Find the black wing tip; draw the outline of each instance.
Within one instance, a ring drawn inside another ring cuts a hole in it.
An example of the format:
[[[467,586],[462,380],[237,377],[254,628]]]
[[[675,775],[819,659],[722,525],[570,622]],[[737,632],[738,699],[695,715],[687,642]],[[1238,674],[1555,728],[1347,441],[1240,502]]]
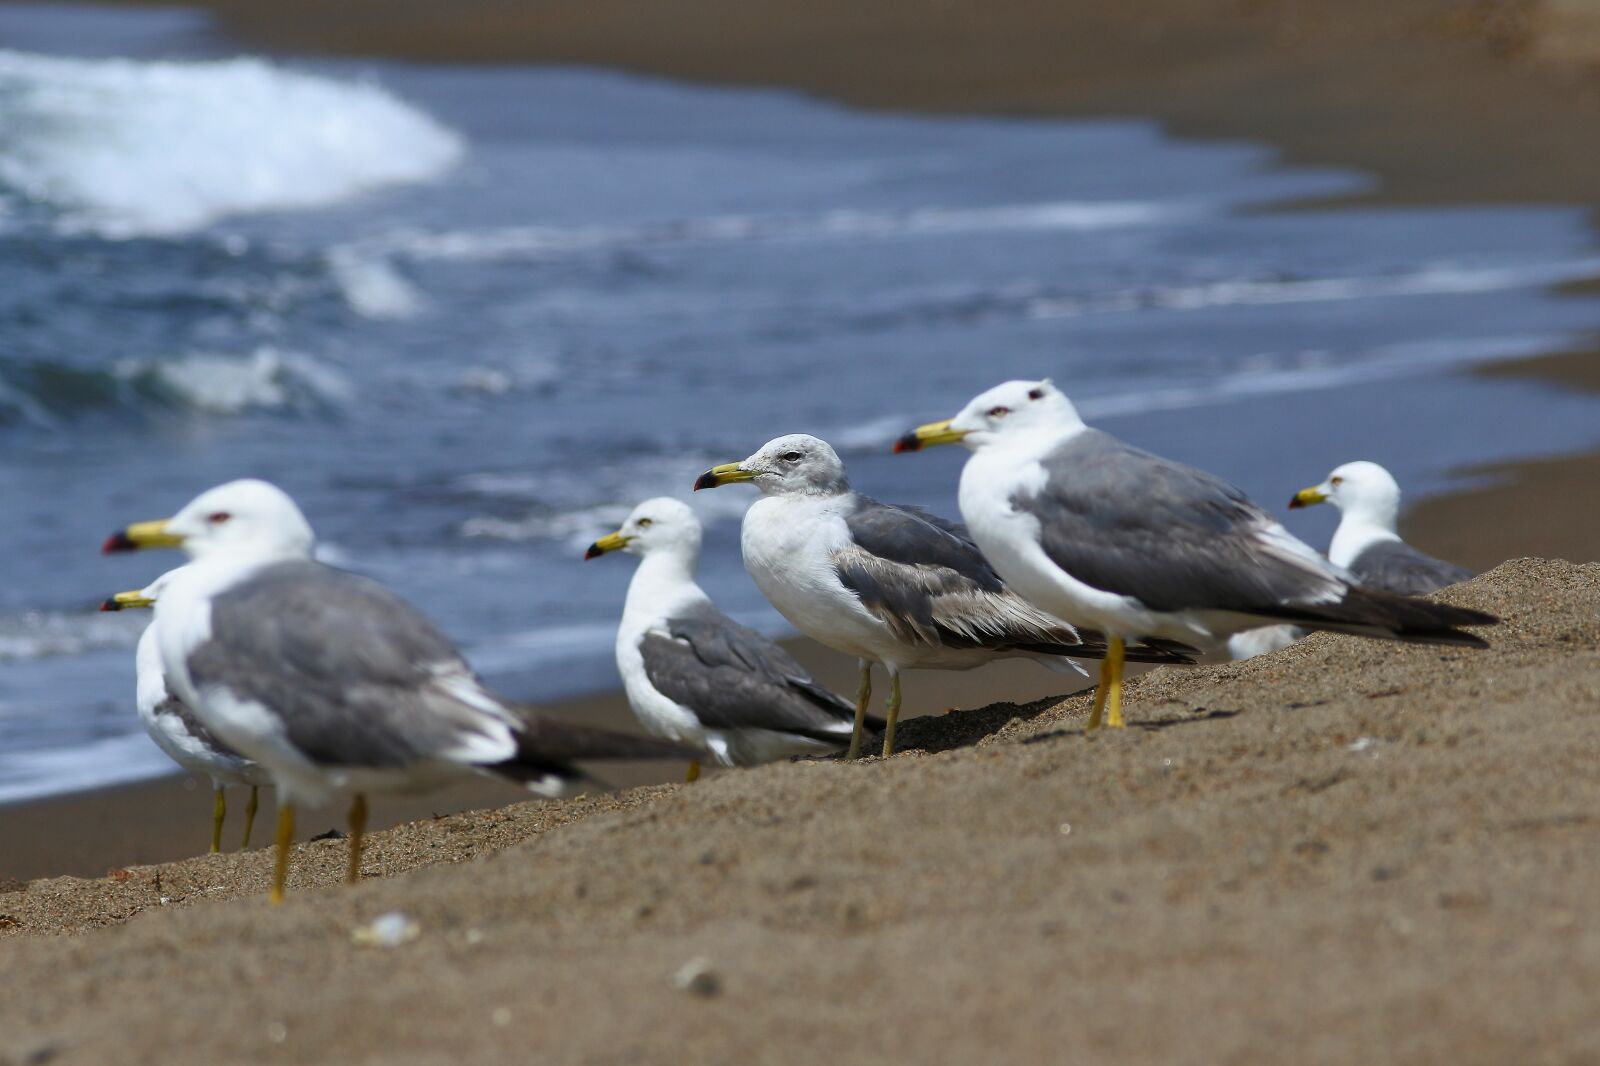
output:
[[[1261,614],[1317,629],[1324,629],[1413,643],[1448,645],[1482,649],[1491,646],[1483,638],[1465,631],[1464,627],[1494,626],[1502,621],[1496,616],[1479,610],[1352,585],[1337,604],[1286,604]]]

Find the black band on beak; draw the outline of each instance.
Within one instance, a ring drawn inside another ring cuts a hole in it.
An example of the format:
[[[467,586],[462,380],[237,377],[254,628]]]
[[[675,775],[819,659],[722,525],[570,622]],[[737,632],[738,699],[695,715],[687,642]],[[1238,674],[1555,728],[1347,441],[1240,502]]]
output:
[[[599,557],[605,553],[605,551],[598,542],[594,542],[587,549],[583,557],[585,561]]]
[[[714,471],[709,470],[699,475],[693,486],[693,491],[698,491],[718,487],[718,480]]]
[[[122,611],[123,607],[113,598],[108,598],[101,603],[98,609],[102,612]]]
[[[130,552],[139,550],[139,545],[127,535],[126,531],[120,529],[107,538],[103,544],[102,549],[102,554],[110,554]]]
[[[919,451],[923,449],[923,442],[917,436],[915,431],[909,431],[895,440],[893,447],[893,453],[898,454]]]

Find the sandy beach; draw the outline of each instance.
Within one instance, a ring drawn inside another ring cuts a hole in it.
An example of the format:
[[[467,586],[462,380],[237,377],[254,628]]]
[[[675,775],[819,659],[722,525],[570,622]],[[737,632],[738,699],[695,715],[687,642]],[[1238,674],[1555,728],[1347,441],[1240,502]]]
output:
[[[1469,471],[1478,487],[1409,507],[1401,531],[1420,547],[1490,573],[1442,597],[1503,616],[1488,652],[1392,646],[1322,635],[1250,664],[1151,672],[1132,687],[1126,733],[1085,736],[1086,699],[1030,665],[910,678],[901,756],[854,765],[820,760],[717,774],[685,787],[678,766],[596,768],[622,791],[544,803],[494,785],[376,806],[363,886],[342,888],[343,841],[300,844],[288,905],[267,909],[267,816],[249,853],[199,857],[208,827],[205,789],[178,777],[0,810],[0,950],[12,991],[0,999],[0,1063],[540,1060],[592,1063],[703,1061],[1446,1062],[1600,1063],[1600,935],[1592,918],[1600,891],[1600,616],[1600,452]],[[1084,2],[736,4],[705,0],[655,7],[604,0],[586,5],[212,0],[227,29],[252,43],[286,50],[457,61],[589,63],[712,83],[786,86],[867,107],[1011,115],[1154,116],[1179,134],[1267,141],[1295,161],[1361,168],[1381,177],[1380,202],[1598,202],[1600,5],[1571,0],[1510,4],[1159,0],[1132,11]],[[1579,351],[1479,369],[1600,397],[1600,352]],[[417,938],[392,949],[359,946],[352,933],[390,910],[416,922]],[[616,692],[551,706],[552,714],[617,726],[628,712]],[[792,646],[824,682],[848,692],[853,665],[798,641]],[[340,825],[332,810],[302,819],[303,838]]]
[[[1149,674],[1131,687],[1129,731],[1085,737],[1086,697],[923,718],[905,727],[906,753],[887,761],[780,764],[703,781],[412,823],[373,840],[365,885],[341,889],[342,842],[301,845],[288,905],[270,910],[262,898],[271,856],[263,851],[123,870],[108,878],[43,880],[0,896],[10,994],[0,1008],[4,1046],[14,1062],[306,1061],[421,1062],[537,1054],[542,1062],[663,1062],[685,1053],[709,1061],[966,1061],[1425,1062],[1592,1061],[1600,1047],[1592,990],[1600,979],[1600,943],[1590,918],[1599,875],[1592,754],[1600,737],[1600,566],[1519,560],[1444,596],[1503,616],[1490,651],[1388,646],[1324,635],[1252,663]],[[415,925],[415,938],[392,948],[362,946],[359,929],[391,910]]]

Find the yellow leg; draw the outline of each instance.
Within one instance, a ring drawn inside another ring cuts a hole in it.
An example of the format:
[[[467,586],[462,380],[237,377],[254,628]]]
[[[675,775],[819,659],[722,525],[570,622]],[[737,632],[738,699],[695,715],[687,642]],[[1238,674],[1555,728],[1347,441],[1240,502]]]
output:
[[[698,780],[701,772],[701,765],[699,760],[691,760],[688,765],[686,780],[687,783],[692,783]]]
[[[254,821],[258,808],[259,786],[251,786],[249,797],[245,811],[245,821],[243,837],[240,849],[242,851],[248,849]]]
[[[1121,708],[1123,683],[1123,670],[1125,658],[1125,641],[1119,637],[1112,637],[1105,662],[1111,674],[1106,703],[1106,725],[1111,728],[1121,728],[1125,726]]]
[[[1119,728],[1125,725],[1121,711],[1122,682],[1125,657],[1125,640],[1114,636],[1109,642],[1107,653],[1101,664],[1099,681],[1096,687],[1091,713],[1087,726],[1088,730],[1097,730],[1104,724],[1110,727]]]
[[[360,880],[361,874],[362,841],[368,813],[367,805],[364,794],[358,793],[353,797],[348,816],[349,838],[349,859],[347,871],[347,883],[354,884]]]
[[[210,852],[214,854],[220,851],[221,834],[226,812],[225,791],[223,787],[219,785],[214,787],[213,825],[210,848]]]
[[[275,905],[283,902],[288,871],[290,848],[293,840],[295,827],[295,814],[292,806],[280,800],[276,833],[276,856],[273,880],[269,896],[270,902]]]
[[[871,679],[871,662],[862,658],[859,662],[860,676],[856,701],[854,725],[850,744],[846,759],[853,760],[859,758],[866,712],[870,702],[872,690]]]
[[[1091,712],[1086,727],[1086,731],[1094,731],[1101,727],[1108,689],[1109,655],[1100,663],[1099,678],[1095,687]]]
[[[897,720],[901,705],[901,686],[898,672],[890,667],[891,691],[887,702],[886,723],[882,752],[883,758],[893,754]]]

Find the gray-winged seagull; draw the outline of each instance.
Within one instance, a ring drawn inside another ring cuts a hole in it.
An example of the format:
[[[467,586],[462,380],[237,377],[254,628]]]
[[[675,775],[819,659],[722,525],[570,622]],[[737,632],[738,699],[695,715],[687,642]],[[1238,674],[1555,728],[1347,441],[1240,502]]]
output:
[[[975,541],[1008,585],[1044,610],[1111,635],[1111,653],[1105,657],[1089,726],[1121,725],[1122,650],[1126,641],[1154,636],[1209,646],[1245,630],[1281,622],[1389,639],[1483,647],[1483,640],[1456,627],[1494,624],[1498,619],[1482,612],[1367,589],[1296,538],[1236,488],[1207,473],[1146,453],[1084,424],[1069,399],[1048,381],[1010,381],[978,395],[952,420],[920,426],[897,441],[896,452],[959,441],[973,451],[960,476],[960,508]]]
[[[351,795],[349,881],[358,879],[368,791],[422,791],[478,774],[502,777],[549,796],[580,774],[568,760],[582,758],[689,758],[693,748],[524,715],[483,685],[448,638],[418,611],[376,582],[312,561],[312,529],[289,496],[268,483],[243,479],[203,493],[171,519],[130,525],[107,540],[107,552],[159,546],[182,547],[193,559],[163,588],[155,604],[157,639],[169,687],[221,741],[267,768],[278,793],[277,858],[270,898],[282,901],[297,804],[319,806],[338,795]]]
[[[870,664],[882,663],[891,679],[882,754],[891,755],[900,703],[900,672],[906,668],[969,669],[1002,657],[1023,656],[1059,670],[1087,673],[1068,657],[1095,658],[1108,654],[1100,635],[1083,632],[1032,605],[1006,587],[961,526],[918,509],[881,503],[851,490],[842,462],[826,442],[806,434],[777,437],[745,460],[715,467],[696,480],[696,489],[750,481],[763,493],[742,520],[742,549],[746,567],[773,605],[803,634],[859,660],[861,678],[850,756],[858,754],[863,716],[870,697]],[[1187,662],[1193,649],[1180,644],[1131,649],[1134,661]]]
[[[1426,554],[1406,544],[1396,532],[1401,490],[1392,475],[1380,465],[1366,460],[1343,464],[1332,471],[1322,484],[1299,491],[1288,503],[1292,510],[1328,501],[1341,511],[1341,520],[1330,543],[1328,557],[1333,563],[1349,570],[1364,586],[1402,595],[1424,595],[1476,576],[1472,571]]]
[[[616,641],[617,662],[631,706],[645,728],[653,735],[702,747],[721,766],[747,766],[795,755],[833,752],[848,743],[853,723],[853,705],[817,683],[790,654],[766,637],[734,621],[718,609],[694,579],[703,531],[693,511],[680,500],[664,497],[641,502],[617,531],[600,538],[586,551],[586,560],[620,550],[642,557],[631,580]],[[689,781],[698,778],[699,762],[690,765]]]

